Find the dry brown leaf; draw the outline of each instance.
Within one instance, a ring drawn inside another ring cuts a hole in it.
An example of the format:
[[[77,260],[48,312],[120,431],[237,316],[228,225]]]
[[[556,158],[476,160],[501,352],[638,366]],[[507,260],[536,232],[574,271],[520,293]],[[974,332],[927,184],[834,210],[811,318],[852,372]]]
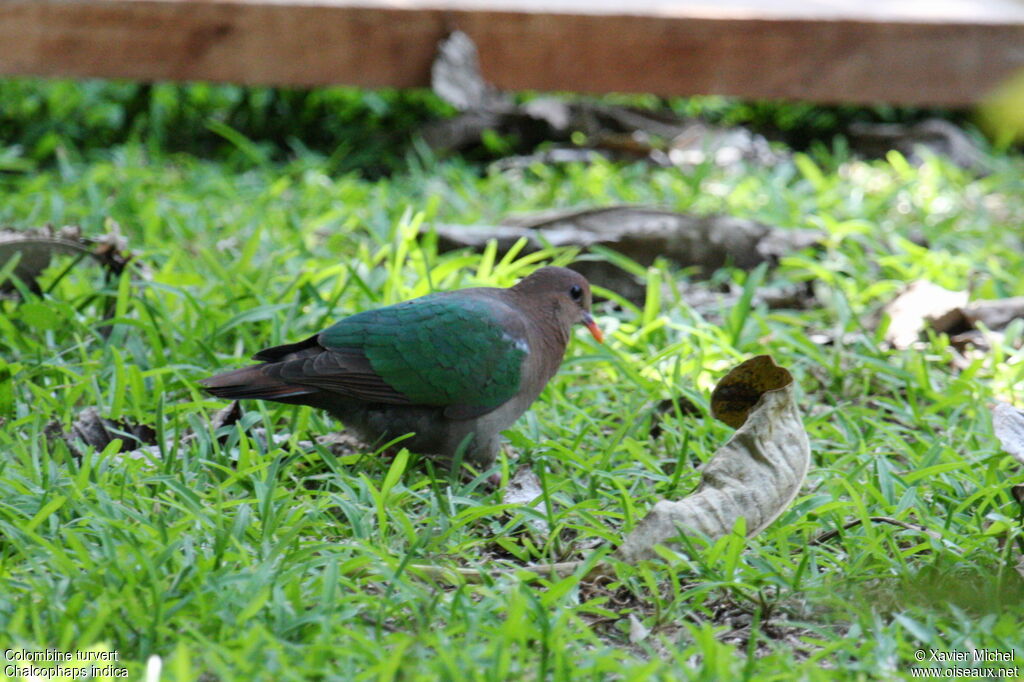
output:
[[[1004,450],[1013,456],[1024,465],[1024,413],[1006,402],[998,401],[992,408],[993,418],[993,429]],[[1018,484],[1011,487],[1011,495],[1024,508],[1024,484]]]
[[[871,157],[882,158],[891,150],[898,150],[912,163],[919,164],[922,160],[919,152],[922,147],[934,154],[946,157],[962,168],[984,170],[986,165],[984,156],[974,141],[953,123],[940,119],[931,119],[911,124],[897,124],[855,123],[850,126],[848,132],[852,148],[859,153]]]
[[[543,511],[544,507],[543,494],[540,479],[530,467],[523,466],[512,477],[502,494],[502,504],[523,506],[532,505],[532,510]],[[540,517],[531,515],[528,522],[537,532],[544,534],[550,533],[550,529],[545,519]]]
[[[543,142],[566,144],[576,142],[574,135],[582,133],[587,151],[612,158],[645,159],[659,165],[694,166],[708,161],[728,167],[744,160],[770,165],[787,157],[772,149],[766,138],[742,128],[726,128],[681,118],[671,111],[659,111],[611,105],[583,100],[570,101],[554,97],[539,97],[519,106],[511,96],[486,82],[481,74],[477,47],[468,35],[460,31],[455,31],[439,43],[437,56],[432,66],[432,89],[461,112],[457,117],[430,123],[420,132],[428,145],[438,152],[461,150],[481,143],[483,132],[490,130],[517,141],[521,150],[528,150]],[[512,157],[503,167],[521,167],[539,162],[560,162],[567,155],[543,153]]]
[[[726,391],[737,390],[743,395],[726,402],[730,409],[725,411],[734,422],[743,417],[742,424],[730,440],[718,450],[703,467],[700,483],[692,494],[680,501],[659,501],[616,550],[617,557],[630,563],[655,556],[654,547],[667,544],[688,532],[697,532],[713,539],[722,537],[731,532],[738,518],[745,518],[748,538],[756,535],[781,514],[797,495],[810,465],[810,446],[795,402],[792,377],[767,356],[760,356],[742,364],[727,376]],[[751,409],[742,408],[753,396],[749,389],[762,391]]]
[[[127,451],[157,444],[156,431],[148,425],[131,423],[124,420],[113,420],[102,417],[96,408],[90,407],[83,410],[74,421],[69,431],[63,436],[73,454],[82,456],[76,444],[81,443],[100,451],[107,447],[114,439],[121,439],[123,443],[123,450]]]
[[[485,81],[480,71],[478,52],[476,46],[469,36],[462,31],[456,30],[438,44],[438,54],[431,68],[432,88],[437,95],[460,110],[488,110],[510,104],[511,100]]]
[[[867,326],[874,326],[887,314],[891,320],[885,338],[894,348],[905,349],[915,344],[926,327],[950,335],[950,343],[957,350],[965,354],[970,348],[986,352],[995,343],[1001,343],[1004,335],[999,333],[1015,320],[1024,318],[1024,297],[979,300],[967,302],[968,293],[950,291],[924,280],[918,280],[908,285]],[[983,324],[984,330],[974,328]]]
[[[502,504],[517,505],[523,505],[537,501],[542,495],[542,490],[539,478],[529,467],[523,466],[512,477],[502,495]]]
[[[629,640],[631,644],[637,644],[647,639],[650,634],[650,631],[633,612],[628,615],[629,627]]]
[[[0,269],[9,261],[16,256],[20,258],[12,273],[31,289],[38,290],[36,280],[50,264],[52,257],[56,255],[77,255],[81,257],[91,256],[91,249],[82,242],[80,234],[77,228],[66,227],[56,232],[49,228],[44,228],[37,230],[0,230]],[[14,291],[15,287],[11,281],[0,282],[0,291],[9,292]]]
[[[941,332],[951,330],[961,315],[960,309],[967,304],[968,293],[964,291],[951,291],[925,280],[917,280],[908,285],[888,304],[883,309],[883,315],[888,316],[890,322],[884,338],[895,349],[906,349],[916,342],[927,324]]]
[[[446,250],[469,247],[480,250],[494,239],[499,255],[504,255],[521,237],[528,240],[523,252],[528,253],[539,249],[546,243],[556,246],[602,247],[611,249],[644,266],[652,265],[657,257],[665,258],[681,267],[697,267],[704,276],[727,264],[749,270],[764,262],[774,262],[783,256],[818,243],[822,234],[811,230],[783,229],[746,219],[720,215],[699,216],[653,207],[620,205],[599,208],[556,210],[508,217],[500,226],[475,226],[435,225],[439,249]],[[580,260],[573,266],[592,282],[615,291],[629,300],[642,300],[646,287],[617,266],[603,260]]]
[[[561,209],[507,217],[502,225],[522,228],[541,235],[553,245],[608,246],[644,265],[652,264],[656,256],[662,256],[684,267],[698,266],[708,273],[728,263],[743,269],[752,269],[761,263],[819,243],[822,234],[813,230],[783,229],[754,221],[725,215],[698,215],[682,213],[656,207],[619,205],[597,208]]]
[[[225,426],[233,426],[242,416],[241,406],[239,400],[233,400],[230,404],[214,413],[210,420],[211,424],[211,428],[215,431]]]
[[[992,408],[993,420],[993,429],[1004,450],[1013,456],[1024,465],[1024,412],[1005,402],[997,401]]]
[[[162,455],[156,433],[150,426],[119,420],[103,418],[95,407],[88,407],[81,412],[67,433],[62,432],[59,423],[53,422],[47,426],[46,433],[49,438],[63,438],[75,456],[81,456],[80,444],[100,451],[116,438],[123,439],[122,450],[114,457],[119,460],[144,460],[152,464]],[[296,442],[296,449],[314,451],[319,446],[327,449],[336,457],[373,452],[372,448],[348,432],[319,435],[314,441],[304,440]],[[232,401],[228,406],[213,413],[210,418],[210,428],[214,433],[222,427],[235,425],[243,415],[238,401]],[[264,447],[283,446],[291,437],[286,433],[268,433],[263,426],[247,430],[247,436]],[[189,429],[176,438],[168,438],[163,445],[167,452],[175,452],[195,440],[199,436],[193,430]],[[225,433],[216,438],[222,446],[229,440]]]
[[[672,139],[667,152],[668,159],[675,167],[686,167],[695,166],[711,161],[715,166],[728,167],[747,160],[764,166],[781,162],[787,156],[773,149],[766,138],[745,128],[724,128],[695,121],[690,123]]]
[[[500,159],[491,164],[492,168],[500,172],[528,168],[534,164],[549,165],[575,163],[591,163],[599,159],[606,159],[610,156],[603,151],[588,148],[572,147],[544,148],[529,155],[511,156]]]
[[[962,313],[967,323],[973,326],[979,323],[984,324],[989,330],[1001,330],[1014,320],[1024,318],[1024,296],[1001,299],[973,301],[962,308]]]
[[[79,228],[75,226],[66,226],[57,231],[50,227],[22,230],[0,229],[0,270],[13,258],[20,258],[12,273],[32,290],[39,291],[37,279],[50,264],[54,256],[69,255],[90,259],[115,275],[120,273],[131,258],[114,223],[110,223],[112,232],[98,239],[87,239],[82,236]],[[7,293],[17,290],[11,281],[0,282],[0,292]]]
[[[726,387],[744,385],[762,393],[750,409],[737,407],[729,413],[734,416],[746,413],[744,422],[728,442],[704,465],[700,483],[694,492],[681,501],[659,501],[614,552],[618,559],[631,563],[655,557],[655,546],[670,544],[688,531],[714,539],[731,533],[738,518],[745,517],[748,538],[756,535],[781,514],[797,495],[810,465],[810,446],[794,401],[792,377],[787,370],[776,365],[769,356],[758,356],[734,368],[723,381]],[[413,568],[426,576],[445,580],[474,582],[499,574],[514,574],[524,581],[540,577],[562,577],[581,571],[589,578],[614,573],[610,563],[598,559],[606,550],[599,549],[588,561],[576,561],[497,571],[418,565]]]
[[[786,369],[778,366],[770,356],[763,355],[754,357],[731,370],[715,387],[711,396],[711,412],[714,417],[734,428],[742,427],[752,409],[766,392],[778,390],[792,383],[792,377]]]

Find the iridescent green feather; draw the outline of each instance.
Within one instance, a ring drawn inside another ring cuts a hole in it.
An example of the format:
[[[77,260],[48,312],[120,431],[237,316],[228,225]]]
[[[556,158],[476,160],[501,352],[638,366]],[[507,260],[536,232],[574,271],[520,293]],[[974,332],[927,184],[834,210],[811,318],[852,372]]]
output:
[[[430,295],[417,300],[356,314],[337,323],[320,334],[319,342],[329,349],[358,349],[365,355],[374,371],[388,384],[417,404],[439,406],[455,405],[494,408],[512,397],[519,391],[521,366],[527,351],[502,325],[495,311],[496,302],[456,293]]]

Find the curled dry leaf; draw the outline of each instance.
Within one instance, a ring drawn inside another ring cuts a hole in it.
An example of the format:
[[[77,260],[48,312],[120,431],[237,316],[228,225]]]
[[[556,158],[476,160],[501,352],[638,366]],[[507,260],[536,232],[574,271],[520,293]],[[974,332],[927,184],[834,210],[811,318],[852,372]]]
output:
[[[1013,456],[1024,465],[1024,412],[1005,402],[999,401],[992,407],[993,419],[993,429],[1004,450]]]
[[[65,227],[57,232],[48,227],[36,230],[0,230],[0,268],[17,255],[19,260],[13,271],[14,275],[32,289],[38,290],[37,279],[50,264],[52,257],[56,255],[76,255],[80,257],[91,256],[91,250],[83,243],[78,227]],[[8,292],[16,290],[11,281],[0,282],[0,291]]]
[[[783,229],[746,219],[720,215],[703,216],[681,213],[655,207],[622,205],[599,208],[556,210],[510,217],[498,226],[435,225],[439,249],[446,250],[469,247],[480,250],[491,240],[495,241],[501,256],[521,238],[528,239],[525,254],[537,250],[545,244],[556,246],[605,247],[622,254],[643,266],[652,265],[657,257],[663,257],[682,267],[696,266],[705,276],[727,264],[749,270],[764,262],[774,262],[783,256],[820,242],[821,234],[810,230]],[[645,287],[631,275],[609,262],[582,260],[573,265],[592,282],[613,290],[629,299],[643,298]]]
[[[650,630],[646,627],[634,613],[630,613],[628,617],[629,625],[629,639],[631,644],[637,644],[647,639],[650,634]]]
[[[242,417],[241,405],[238,400],[233,400],[225,407],[215,412],[211,419],[211,428],[215,431],[225,426],[232,426]]]
[[[772,149],[766,138],[742,128],[726,128],[681,118],[670,111],[657,111],[552,97],[540,97],[520,105],[510,96],[486,82],[481,74],[477,47],[468,35],[460,31],[455,31],[439,43],[437,56],[432,66],[432,89],[461,112],[457,117],[431,123],[421,131],[425,142],[437,151],[458,150],[480,144],[485,131],[496,132],[518,141],[522,149],[529,149],[542,142],[571,143],[576,133],[584,135],[586,151],[617,159],[645,159],[659,165],[694,166],[708,161],[728,167],[744,160],[771,165],[786,157]],[[539,161],[547,163],[563,161],[575,148],[558,148],[556,155],[546,152],[511,158],[502,167],[523,167]]]
[[[999,330],[1005,328],[1012,320],[1024,318],[1024,296],[1002,299],[973,301],[962,308],[962,313],[967,324],[974,326],[981,323],[991,330]]]
[[[540,480],[536,473],[529,467],[523,466],[515,473],[502,494],[502,504],[525,506],[533,502],[532,509],[543,512],[544,504],[542,497],[543,493]],[[528,523],[539,533],[546,534],[551,531],[545,518],[530,515]]]
[[[937,330],[950,333],[950,344],[963,355],[955,356],[954,364],[962,369],[970,365],[970,359],[991,350],[994,345],[1000,345],[1005,342],[1006,336],[1003,331],[1013,320],[1024,319],[1024,297],[1012,297],[1007,299],[979,300],[973,301],[956,310],[954,314],[943,318],[948,324]]]
[[[39,291],[37,279],[49,265],[54,256],[70,255],[82,258],[88,257],[115,275],[120,273],[130,259],[122,238],[116,228],[116,224],[112,224],[111,233],[98,239],[87,239],[82,236],[79,227],[67,226],[57,230],[48,226],[41,228],[24,230],[0,229],[0,270],[14,257],[20,258],[12,273],[33,291]],[[0,282],[0,292],[9,293],[16,289],[10,280]]]
[[[732,166],[743,161],[749,161],[764,165],[770,165],[781,162],[787,156],[772,149],[766,138],[745,128],[726,128],[709,125],[697,120],[689,123],[673,137],[666,152],[668,160],[672,165],[679,167],[697,166],[710,160],[714,165],[724,167]]]
[[[143,460],[152,464],[158,460],[161,454],[156,431],[147,425],[103,418],[94,406],[82,410],[66,434],[55,421],[47,425],[45,432],[49,439],[63,438],[73,454],[79,457],[83,454],[78,446],[83,445],[100,451],[107,447],[116,437],[123,441],[122,450],[113,457],[117,460]],[[325,448],[336,457],[373,452],[372,448],[349,432],[323,434],[314,441],[305,440],[295,443],[298,450],[315,451],[319,447]],[[234,426],[241,418],[242,412],[238,401],[232,401],[228,406],[213,413],[210,418],[210,428],[214,432],[225,426]],[[286,433],[268,433],[263,427],[248,429],[247,435],[263,447],[271,447],[285,445],[291,437]],[[197,439],[198,434],[190,428],[177,438],[168,438],[164,444],[166,452],[176,452]],[[216,438],[222,446],[229,440],[225,433]]]
[[[542,495],[542,490],[539,478],[529,467],[524,466],[517,471],[509,482],[502,496],[502,504],[524,505],[538,500]]]
[[[711,396],[711,415],[734,428],[740,428],[747,419],[751,411],[765,393],[782,389],[793,382],[789,371],[776,365],[770,356],[762,355],[745,362],[731,370],[715,387]]]
[[[888,304],[884,307],[882,312],[890,321],[885,337],[886,341],[896,349],[907,349],[915,342],[927,325],[931,325],[938,331],[948,331],[960,317],[960,309],[967,303],[968,295],[966,291],[951,291],[925,280],[917,280],[908,285]]]
[[[123,420],[113,420],[102,417],[96,408],[92,407],[83,410],[74,421],[70,429],[63,437],[74,454],[81,457],[81,453],[77,447],[78,442],[100,451],[104,449],[115,439],[121,439],[125,450],[134,450],[157,443],[155,430],[147,425],[131,423]]]
[[[955,164],[965,169],[984,170],[986,165],[984,156],[975,142],[961,129],[952,123],[941,119],[930,119],[913,124],[898,124],[854,123],[847,129],[853,150],[866,156],[882,158],[891,150],[897,150],[912,163],[919,164],[922,160],[919,151],[923,148],[934,154],[946,157]]]
[[[432,88],[437,95],[461,111],[474,110],[490,110],[510,104],[511,100],[485,81],[480,70],[478,52],[475,44],[469,36],[462,31],[456,30],[439,43],[437,57],[432,65],[431,74]]]
[[[714,283],[707,280],[676,282],[663,298],[671,300],[672,294],[678,292],[678,297],[710,324],[723,327],[729,311],[739,304],[745,295],[744,288],[734,282]],[[819,305],[814,288],[811,282],[798,283],[766,284],[756,288],[751,299],[751,304],[754,308],[763,306],[771,310],[787,309],[796,310],[812,309]]]
[[[660,501],[625,539],[615,553],[621,560],[633,562],[654,556],[654,546],[668,544],[686,532],[697,532],[713,539],[730,534],[738,518],[745,517],[748,536],[755,536],[783,512],[798,493],[810,463],[810,446],[794,399],[792,378],[787,370],[776,365],[770,356],[758,356],[738,366],[723,379],[717,402],[713,393],[713,412],[730,423],[740,425],[733,437],[715,453],[703,468],[700,482],[693,493],[681,501]]]
[[[894,348],[905,349],[912,346],[927,326],[938,332],[950,334],[952,346],[962,348],[971,345],[982,348],[987,346],[986,335],[974,327],[980,324],[992,332],[998,332],[1017,319],[1024,319],[1024,297],[1014,297],[1003,299],[967,301],[968,293],[964,291],[951,291],[925,280],[917,280],[907,285],[882,311],[882,316],[889,316],[890,322],[885,338]]]
[[[655,557],[655,546],[669,544],[688,532],[696,532],[714,540],[731,533],[737,520],[745,517],[748,537],[756,535],[781,514],[797,495],[810,465],[810,446],[793,397],[793,381],[788,371],[776,365],[770,356],[762,355],[751,359],[733,369],[722,381],[715,412],[740,425],[736,432],[703,467],[701,481],[693,493],[681,501],[659,501],[613,553],[619,559],[631,563]],[[424,576],[437,579],[476,582],[499,575],[514,575],[525,582],[539,578],[558,578],[577,573],[589,579],[614,573],[612,565],[601,558],[608,550],[600,547],[588,560],[489,571],[415,564],[412,568]]]
[[[993,416],[993,429],[1004,450],[1013,456],[1024,465],[1024,413],[1006,402],[998,401],[992,408]],[[1011,493],[1018,504],[1024,506],[1024,484],[1018,484],[1011,487]]]

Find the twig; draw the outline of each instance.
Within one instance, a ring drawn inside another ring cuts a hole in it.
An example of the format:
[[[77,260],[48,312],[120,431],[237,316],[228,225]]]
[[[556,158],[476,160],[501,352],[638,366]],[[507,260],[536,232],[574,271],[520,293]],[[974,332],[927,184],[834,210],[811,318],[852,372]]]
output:
[[[870,516],[867,520],[873,522],[891,524],[909,530],[914,530],[925,534],[934,539],[941,540],[941,534],[935,531],[929,529],[921,525],[898,520],[890,517],[880,516]],[[845,524],[839,529],[830,530],[820,535],[809,543],[811,545],[819,545],[836,537],[843,531],[863,523],[865,519],[856,519]]]

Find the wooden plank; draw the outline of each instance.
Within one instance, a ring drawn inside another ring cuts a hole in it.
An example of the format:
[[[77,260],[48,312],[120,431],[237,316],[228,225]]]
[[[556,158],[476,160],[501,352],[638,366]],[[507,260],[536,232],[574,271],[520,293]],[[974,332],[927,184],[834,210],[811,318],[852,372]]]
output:
[[[337,85],[425,87],[438,40],[456,27],[468,33],[479,46],[484,76],[500,88],[597,92],[652,92],[665,95],[719,94],[753,98],[784,98],[831,102],[967,106],[1024,66],[1024,6],[1009,0],[894,1],[860,8],[850,0],[786,1],[754,0],[629,0],[307,0],[5,0],[0,3],[0,73],[151,80],[202,80],[298,86]]]

